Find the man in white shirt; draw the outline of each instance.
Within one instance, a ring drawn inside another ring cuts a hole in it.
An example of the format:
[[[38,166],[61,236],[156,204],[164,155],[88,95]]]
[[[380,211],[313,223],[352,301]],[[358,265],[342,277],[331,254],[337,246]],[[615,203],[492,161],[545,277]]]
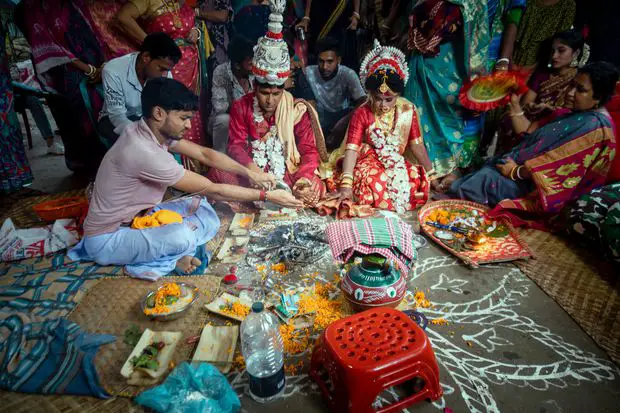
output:
[[[104,105],[99,117],[98,133],[107,141],[107,147],[111,146],[122,133],[125,127],[142,116],[141,95],[145,83],[150,79],[161,77],[172,77],[170,71],[181,58],[181,51],[172,38],[164,33],[152,33],[145,38],[139,52],[131,53],[112,60],[105,64],[102,73],[102,78],[104,90]]]
[[[341,65],[340,46],[336,39],[328,37],[317,42],[318,65],[311,65],[306,68],[305,73],[308,83],[313,94],[322,129],[325,136],[328,149],[333,149],[339,146],[344,136],[352,110],[358,105],[366,100],[366,94],[356,73],[348,67]],[[337,124],[343,126],[337,128]]]

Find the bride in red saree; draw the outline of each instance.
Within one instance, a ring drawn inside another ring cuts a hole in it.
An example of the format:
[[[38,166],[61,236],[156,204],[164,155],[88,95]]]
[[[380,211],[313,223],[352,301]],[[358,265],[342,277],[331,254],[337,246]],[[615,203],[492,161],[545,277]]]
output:
[[[400,96],[404,89],[408,76],[404,54],[396,48],[380,46],[376,41],[374,49],[365,57],[360,73],[360,77],[369,95],[369,101],[356,109],[351,120],[345,141],[339,150],[333,153],[329,163],[321,166],[320,174],[327,179],[329,189],[331,182],[338,185],[338,189],[328,194],[319,207],[320,213],[328,213],[335,209],[338,217],[342,218],[357,215],[361,205],[404,213],[424,204],[429,199],[429,180],[433,176],[430,160],[426,151],[419,126],[418,116],[414,105]],[[411,151],[416,160],[415,164],[404,157],[406,149]]]
[[[148,33],[164,32],[174,39],[182,52],[182,58],[174,67],[172,71],[173,78],[181,82],[196,94],[200,94],[200,77],[199,52],[197,44],[201,32],[194,26],[196,14],[195,10],[188,1],[176,0],[130,0],[117,13],[116,18],[127,34],[136,40],[141,44]],[[185,134],[184,138],[196,143],[201,143],[203,132],[201,116],[195,116],[192,120],[192,129]],[[183,160],[186,168],[190,166],[188,160]]]

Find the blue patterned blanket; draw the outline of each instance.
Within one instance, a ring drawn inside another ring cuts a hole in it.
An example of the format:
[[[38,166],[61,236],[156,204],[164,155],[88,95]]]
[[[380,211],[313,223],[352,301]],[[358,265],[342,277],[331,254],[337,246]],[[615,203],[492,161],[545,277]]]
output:
[[[90,334],[82,331],[77,324],[67,321],[66,317],[75,309],[83,295],[102,277],[120,274],[120,267],[100,267],[91,263],[67,263],[64,253],[49,257],[41,257],[10,264],[0,265],[0,389],[30,393],[90,395],[97,397],[107,397],[106,393],[99,383],[94,365],[94,358],[99,347],[115,340],[115,336]]]

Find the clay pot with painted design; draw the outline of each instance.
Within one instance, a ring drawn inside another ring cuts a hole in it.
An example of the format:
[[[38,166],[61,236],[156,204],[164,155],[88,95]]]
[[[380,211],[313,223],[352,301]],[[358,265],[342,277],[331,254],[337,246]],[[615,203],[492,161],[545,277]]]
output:
[[[402,300],[406,291],[406,279],[394,263],[381,256],[375,255],[368,255],[361,258],[356,258],[352,263],[348,264],[348,270],[343,271],[340,287],[345,297],[357,312],[377,307],[396,307]]]

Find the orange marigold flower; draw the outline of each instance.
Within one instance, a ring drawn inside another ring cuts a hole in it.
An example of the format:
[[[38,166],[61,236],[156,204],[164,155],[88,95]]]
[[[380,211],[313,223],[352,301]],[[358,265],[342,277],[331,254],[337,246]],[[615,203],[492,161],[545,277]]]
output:
[[[288,271],[285,264],[283,263],[277,263],[279,264],[274,264],[271,266],[271,270],[275,271],[283,275],[285,275],[289,272]]]
[[[158,290],[154,297],[154,307],[150,308],[145,308],[144,312],[146,315],[159,314],[164,314],[170,312],[170,308],[166,305],[166,298],[171,296],[174,297],[180,297],[181,293],[181,290],[178,284],[174,283],[169,283],[165,282]]]

